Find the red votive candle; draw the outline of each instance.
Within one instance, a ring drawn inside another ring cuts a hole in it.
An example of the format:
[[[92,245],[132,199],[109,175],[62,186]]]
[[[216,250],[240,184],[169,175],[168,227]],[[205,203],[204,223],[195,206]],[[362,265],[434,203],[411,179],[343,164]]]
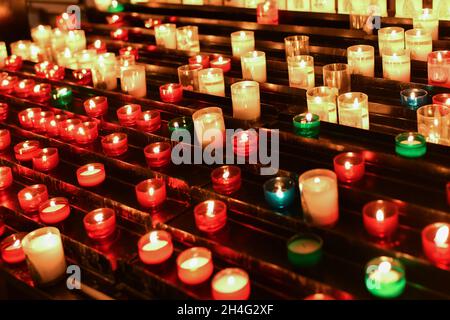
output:
[[[229,72],[231,68],[231,60],[232,59],[220,56],[218,58],[211,61],[210,62],[210,67],[213,68],[218,68],[222,69],[224,73]]]
[[[43,148],[32,158],[33,166],[35,170],[46,172],[51,170],[57,167],[59,163],[59,158],[58,149],[56,148]]]
[[[38,77],[45,78],[47,73],[54,65],[54,64],[48,61],[44,61],[44,62],[37,63],[34,67],[36,76]]]
[[[114,234],[116,227],[116,216],[114,210],[107,208],[100,208],[90,212],[84,217],[83,221],[85,229],[89,238],[96,240],[103,240],[108,238]]]
[[[76,84],[85,86],[93,84],[92,83],[92,73],[90,69],[77,69],[79,70],[74,70],[73,73],[72,73],[75,80]]]
[[[171,162],[171,144],[167,142],[157,142],[151,144],[144,148],[144,152],[147,163],[149,167],[154,168],[159,168],[163,167],[167,165]]]
[[[68,119],[60,122],[59,125],[59,132],[61,139],[65,140],[66,141],[71,141],[75,140],[75,135],[77,131],[77,129],[82,122],[80,119],[72,118],[74,119]]]
[[[47,129],[50,124],[51,121],[54,120],[55,116],[53,112],[49,111],[41,111],[35,119],[34,127],[37,132],[47,132]]]
[[[173,252],[173,246],[172,239],[171,235],[167,232],[162,230],[154,230],[141,237],[138,243],[138,251],[140,259],[143,263],[151,265],[159,264],[164,262],[170,258]]]
[[[194,209],[194,215],[196,224],[198,229],[204,232],[211,233],[217,232],[225,226],[227,219],[227,208],[225,203],[221,201],[217,200],[209,200],[201,203],[197,205]]]
[[[422,240],[423,250],[427,258],[434,264],[440,268],[448,270],[450,267],[450,243],[449,234],[450,224],[446,223],[435,223],[426,227],[422,232]]]
[[[210,60],[209,56],[205,55],[196,55],[191,57],[187,60],[190,65],[195,64],[201,64],[202,66],[202,68],[209,68],[210,64]]]
[[[135,187],[136,196],[139,203],[142,207],[147,208],[153,208],[157,207],[161,205],[165,202],[167,196],[166,193],[166,186],[165,182],[163,178],[155,178],[153,179],[148,179],[141,182]]]
[[[322,293],[316,293],[311,295],[310,295],[304,298],[304,300],[336,300],[333,297]]]
[[[111,39],[115,40],[124,41],[128,41],[128,30],[119,28],[113,31],[111,31],[110,35]]]
[[[25,260],[25,255],[21,243],[23,238],[25,237],[26,233],[18,233],[11,235],[4,239],[0,244],[2,260],[10,264],[16,264],[21,262]]]
[[[43,83],[35,85],[31,93],[31,97],[32,97],[34,101],[41,103],[49,101],[51,97],[51,85],[46,83]]]
[[[241,171],[239,167],[235,166],[224,166],[214,169],[211,174],[211,178],[214,190],[218,193],[228,195],[233,193],[240,189],[241,185]]]
[[[138,104],[129,104],[120,108],[116,111],[119,122],[122,126],[134,126],[141,112],[141,106]]]
[[[398,217],[399,215],[397,206],[394,202],[379,200],[377,201],[373,201],[366,204],[363,209],[363,222],[366,229],[369,234],[375,237],[380,238],[387,238],[391,236],[396,230],[398,226]]]
[[[13,177],[11,168],[7,166],[1,166],[0,169],[0,190],[4,190],[12,185],[13,181]]]
[[[24,212],[33,212],[38,211],[39,207],[44,201],[48,200],[48,194],[47,187],[42,184],[38,184],[26,187],[20,191],[19,190],[18,196],[18,200],[20,206]]]
[[[92,143],[97,139],[98,135],[98,125],[96,121],[88,121],[81,123],[77,128],[75,134],[75,139],[76,143],[83,145]]]
[[[0,129],[0,152],[2,152],[9,148],[9,147],[11,143],[11,137],[10,133],[8,129]]]
[[[64,114],[57,114],[59,115],[55,115],[54,119],[47,123],[46,128],[47,135],[52,136],[58,136],[60,131],[59,126],[60,128],[60,123],[68,119],[68,116]]]
[[[0,121],[5,121],[7,119],[9,110],[9,105],[6,103],[0,103]]]
[[[163,102],[174,103],[181,101],[183,97],[183,88],[181,84],[177,83],[168,83],[170,84],[166,84],[159,87],[160,97]]]
[[[65,76],[65,67],[56,65],[53,65],[46,73],[46,78],[50,80],[54,80],[59,81],[64,80]]]
[[[66,198],[60,197],[55,197],[57,198],[52,198],[42,203],[39,208],[39,217],[42,222],[46,224],[56,224],[61,222],[68,218],[70,214],[70,206],[69,202]]]
[[[360,153],[349,152],[345,153],[338,154],[334,159],[334,170],[337,176],[340,181],[348,183],[355,182],[363,178],[365,171],[365,163],[364,156]]]
[[[206,281],[211,277],[214,268],[213,264],[211,251],[205,248],[201,247],[194,247],[184,251],[178,256],[177,261],[177,268],[178,278],[184,283],[188,285],[195,285],[200,284]]]
[[[6,94],[10,94],[14,91],[14,87],[15,85],[18,81],[18,77],[14,76],[8,76],[8,77],[2,80],[0,84],[0,93]]]
[[[39,153],[40,149],[40,145],[39,141],[33,140],[26,140],[14,146],[15,158],[19,161],[31,161],[33,157]]]
[[[214,276],[211,283],[212,291],[212,295],[215,300],[247,300],[250,295],[250,283],[248,274],[244,270],[237,268],[228,268],[220,271]]]
[[[127,152],[128,148],[128,144],[127,135],[124,133],[114,133],[101,138],[101,142],[103,149],[104,153],[108,156],[119,156]]]
[[[138,129],[147,132],[152,132],[156,131],[160,128],[161,124],[161,121],[160,112],[156,110],[149,110],[147,111],[141,112],[137,119],[136,123]]]
[[[90,163],[78,168],[76,173],[78,182],[80,186],[87,187],[94,187],[99,185],[105,181],[106,175],[104,165],[100,163]]]
[[[444,94],[438,94],[433,96],[433,104],[436,104],[450,106],[450,94],[446,93],[442,93]]]
[[[3,220],[1,218],[0,220],[0,236],[2,236],[4,234],[5,230],[5,225]]]
[[[26,129],[33,129],[34,127],[35,122],[35,118],[38,118],[39,115],[42,110],[41,108],[28,108],[18,113],[19,122],[22,127]]]
[[[108,24],[116,25],[117,26],[122,25],[124,21],[123,22],[123,17],[120,15],[114,14],[114,15],[106,17]]]
[[[130,55],[134,56],[135,60],[138,60],[139,58],[139,53],[138,49],[131,46],[126,46],[128,47],[122,47],[119,51],[119,56]]]
[[[93,43],[88,46],[88,49],[92,49],[96,50],[97,54],[102,54],[107,52],[107,48],[106,43],[98,39],[93,42]]]
[[[4,68],[7,70],[12,72],[16,72],[20,70],[22,66],[23,62],[23,61],[22,57],[14,55],[12,55],[4,59]]]
[[[35,81],[31,79],[25,79],[23,80],[22,80],[17,83],[16,84],[14,88],[15,95],[20,98],[26,98],[30,96],[33,90],[35,85]]]
[[[246,157],[250,156],[257,152],[258,146],[258,136],[255,130],[247,130],[245,131],[241,131],[236,133],[233,137],[233,144],[234,152],[237,156]]]
[[[98,96],[89,99],[84,102],[84,107],[87,115],[91,117],[100,117],[107,113],[108,107],[108,102],[106,97],[102,96]]]

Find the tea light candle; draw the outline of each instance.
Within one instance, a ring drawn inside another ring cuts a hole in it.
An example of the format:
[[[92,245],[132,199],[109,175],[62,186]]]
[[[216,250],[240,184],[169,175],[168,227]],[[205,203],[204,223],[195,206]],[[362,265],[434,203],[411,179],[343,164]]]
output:
[[[38,119],[42,109],[40,108],[28,108],[18,113],[19,122],[22,127],[26,129],[33,129]]]
[[[294,35],[296,36],[291,36],[284,38],[286,57],[286,58],[295,56],[304,55],[309,55],[310,52],[309,47],[309,37],[304,35]]]
[[[307,101],[308,109],[309,113],[316,114],[319,116],[320,120],[333,123],[337,123],[337,110],[336,103],[337,89],[323,86],[310,89],[307,92]]]
[[[128,30],[120,28],[110,32],[110,36],[112,40],[123,41],[128,41],[128,34],[129,36]]]
[[[146,74],[146,65],[132,65],[123,68],[121,72],[121,85],[122,91],[134,97],[139,98],[145,97],[147,93]]]
[[[212,144],[216,147],[222,147],[224,142],[225,136],[225,125],[221,107],[209,107],[198,110],[192,116],[196,136],[201,146],[205,147]]]
[[[16,83],[18,80],[18,78],[14,76],[8,76],[1,81],[0,86],[0,93],[6,94],[10,94],[14,91],[14,87]]]
[[[182,117],[174,118],[168,122],[168,126],[170,137],[176,131],[180,130],[184,130],[190,132],[188,133],[193,133],[193,127],[194,125],[192,119],[184,116]]]
[[[94,87],[102,90],[106,90],[111,91],[116,90],[117,86],[117,65],[115,55],[112,53],[106,53],[99,56],[97,63],[97,67],[92,70],[92,75],[93,83]],[[110,58],[105,58],[105,55],[109,55]]]
[[[33,140],[26,140],[14,146],[14,148],[15,158],[19,161],[31,161],[34,156],[37,155],[40,150],[40,145],[39,141]]]
[[[233,138],[233,146],[234,154],[240,157],[248,157],[255,156],[258,150],[258,133],[254,130],[247,130],[245,131],[239,131],[233,135],[232,140]]]
[[[439,267],[447,270],[450,266],[450,244],[449,233],[450,225],[447,223],[436,223],[429,225],[423,229],[422,234],[422,244],[424,253],[427,258],[434,264]]]
[[[373,46],[365,45],[356,45],[348,48],[347,53],[348,64],[350,67],[353,74],[357,74],[362,75],[368,77],[374,77],[375,73],[375,50]]]
[[[245,120],[254,121],[259,119],[261,114],[260,99],[260,94],[259,83],[255,81],[241,81],[235,83],[231,85],[231,91],[233,111],[233,118],[240,120]]]
[[[0,166],[0,191],[3,190],[4,190],[11,186],[13,182],[13,177],[11,168],[6,166]]]
[[[39,210],[39,217],[42,222],[46,224],[57,224],[67,219],[70,214],[70,207],[69,202],[66,198],[60,197],[52,198],[46,201],[40,205]]]
[[[51,85],[46,83],[43,83],[35,85],[31,93],[31,97],[36,101],[40,103],[48,102],[51,98]]]
[[[265,24],[278,25],[278,8],[277,1],[269,0],[265,0],[264,2],[257,4],[256,12],[257,18],[257,23],[260,24]]]
[[[424,136],[428,142],[447,145],[449,142],[449,133],[448,126],[450,114],[450,106],[436,105],[432,104],[420,107],[417,111],[417,118],[418,132]]]
[[[254,51],[255,45],[254,31],[237,31],[232,33],[231,34],[231,41],[232,51],[233,57],[235,57],[239,58],[246,53],[252,51]]]
[[[166,185],[164,179],[160,178],[155,178],[153,179],[148,179],[141,182],[135,187],[136,196],[139,203],[142,207],[147,208],[153,208],[157,207],[161,205],[165,202],[167,197],[166,192]]]
[[[221,56],[219,56],[215,59],[210,61],[210,64],[211,68],[218,68],[222,69],[223,73],[226,73],[230,71],[231,69],[231,60],[232,59]]]
[[[19,191],[18,198],[19,204],[23,211],[27,213],[38,211],[40,205],[48,199],[48,194],[47,187],[42,184],[37,184],[30,186],[26,187]]]
[[[396,144],[395,150],[398,155],[403,157],[410,158],[417,158],[421,157],[426,154],[427,147],[426,146],[426,140],[424,136],[418,133],[412,132],[405,132],[407,133],[402,133],[396,136],[395,140]]]
[[[301,55],[299,56],[293,56],[287,57],[288,66],[289,86],[299,88],[306,89],[313,88],[315,85],[314,60],[312,56]]]
[[[77,169],[76,176],[77,174],[77,180],[80,186],[85,187],[94,187],[99,185],[103,183],[106,177],[105,169],[103,164],[99,163],[89,163]]]
[[[104,153],[108,156],[115,157],[113,156],[118,156],[122,155],[127,152],[128,148],[128,142],[127,135],[124,133],[113,133],[102,138],[101,142],[103,149]]]
[[[432,40],[432,36],[430,32],[424,29],[412,29],[405,32],[405,39],[406,49],[409,49],[411,53],[411,60],[427,61],[428,57],[428,54],[432,52],[433,44]]]
[[[171,161],[171,147],[170,143],[166,142],[157,142],[149,145],[144,148],[144,152],[147,163],[149,167],[154,168],[161,168],[167,166]]]
[[[269,180],[265,182],[263,187],[264,191],[265,198],[267,202],[272,208],[277,209],[282,209],[290,206],[294,202],[295,196],[295,182],[291,178],[287,177],[278,177]]]
[[[203,232],[210,233],[214,233],[218,231],[223,228],[226,224],[227,218],[227,208],[225,203],[221,201],[217,200],[209,200],[201,203],[197,205],[194,209],[194,216],[197,228]]]
[[[182,100],[183,96],[183,88],[181,84],[175,83],[168,83],[170,84],[166,84],[159,87],[160,97],[163,102],[174,103],[176,103]]]
[[[2,152],[9,148],[9,147],[11,143],[11,137],[10,133],[8,129],[0,129],[0,152]]]
[[[83,224],[89,238],[100,241],[107,239],[112,236],[115,232],[116,228],[116,215],[113,209],[107,208],[100,208],[92,211],[85,215],[83,219]]]
[[[95,50],[97,54],[102,54],[107,52],[107,47],[105,42],[101,40],[97,39],[92,44],[88,46],[88,49],[93,49]]]
[[[368,130],[370,126],[369,121],[368,97],[366,94],[357,92],[348,92],[350,93],[343,94],[338,97],[338,102],[339,124],[364,129]]]
[[[177,49],[179,50],[195,52],[200,52],[200,46],[198,32],[198,27],[196,26],[186,26],[184,27],[180,27],[176,29],[177,44]]]
[[[176,25],[168,23],[166,24],[155,25],[154,29],[156,45],[162,47],[166,49],[177,49],[176,29]]]
[[[80,126],[82,122],[80,119],[73,118],[75,119],[68,119],[60,122],[59,125],[59,132],[61,139],[67,141],[71,141],[75,140],[75,138],[79,124]]]
[[[189,64],[201,64],[203,68],[209,68],[210,66],[210,59],[208,55],[202,55],[198,54],[200,55],[196,55],[189,58],[188,61]]]
[[[363,209],[363,222],[366,229],[369,234],[377,238],[389,238],[396,230],[398,226],[398,217],[399,215],[397,206],[394,202],[379,200],[377,201],[373,201],[366,204]]]
[[[167,232],[162,230],[154,230],[141,237],[138,243],[138,251],[140,259],[143,263],[150,265],[160,264],[168,260],[172,256],[173,252],[173,246],[172,239],[171,235]]]
[[[107,97],[101,96],[97,96],[86,100],[83,104],[87,115],[95,118],[100,117],[106,114],[108,109],[108,102]]]
[[[0,121],[2,121],[6,120],[8,116],[9,106],[7,103],[0,103]]]
[[[324,86],[335,88],[339,91],[339,94],[347,93],[347,92],[351,91],[351,69],[348,64],[340,63],[334,63],[323,66],[323,82]]]
[[[302,174],[299,179],[299,185],[304,218],[308,221],[315,225],[323,227],[329,227],[333,226],[338,222],[339,214],[337,176],[333,171],[322,169],[317,169],[308,171]]]
[[[242,75],[243,79],[256,81],[264,83],[267,79],[266,68],[266,60],[265,53],[261,51],[251,51],[242,55],[241,58]]]
[[[176,262],[177,264],[177,271],[178,277],[184,284],[191,285],[197,285],[202,283],[206,281],[211,277],[214,268],[212,260],[212,256],[211,251],[205,248],[201,247],[193,247],[182,252],[178,257]]]
[[[50,61],[43,61],[45,62],[38,63],[34,65],[35,73],[37,77],[45,78],[48,71],[49,70],[54,66],[54,64],[49,62]]]
[[[378,34],[378,42],[380,55],[383,55],[385,49],[389,49],[393,51],[399,51],[405,49],[405,36],[404,29],[400,27],[387,27],[379,29]]]
[[[315,265],[320,261],[322,256],[322,252],[323,240],[319,237],[313,234],[299,234],[294,236],[287,241],[287,245],[288,259],[290,263],[296,267],[311,267]]]
[[[227,165],[214,169],[211,174],[211,178],[213,186],[213,190],[221,194],[229,195],[239,190],[241,186],[241,171],[239,167],[235,166]]]
[[[116,111],[117,115],[120,125],[125,126],[134,126],[141,112],[141,106],[137,104],[129,104],[120,108]]]
[[[90,144],[94,142],[98,137],[98,125],[96,121],[85,121],[87,122],[83,122],[77,126],[74,135],[76,143],[82,145]]]
[[[434,10],[428,8],[424,8],[421,13],[413,18],[413,27],[416,28],[421,28],[431,33],[433,41],[434,40],[438,40],[439,38],[439,19]]]
[[[383,70],[383,77],[386,79],[404,82],[410,82],[411,72],[410,51],[404,49],[396,51],[385,49],[382,56]]]
[[[63,66],[53,65],[52,68],[51,68],[46,72],[45,77],[50,80],[64,80],[65,76],[65,69]]]
[[[320,131],[320,120],[319,116],[314,114],[308,113],[304,113],[294,117],[293,120],[294,133],[299,136],[310,138],[318,138]]]
[[[21,56],[11,55],[4,60],[4,67],[7,71],[16,72],[20,70],[22,68],[23,60]]]
[[[60,123],[68,119],[68,116],[64,114],[57,114],[59,115],[55,115],[54,119],[47,123],[46,124],[46,131],[48,136],[58,136],[60,131],[59,129]]]
[[[34,128],[37,132],[46,133],[48,127],[50,122],[54,119],[55,116],[53,112],[49,111],[41,111],[34,120]]]
[[[33,156],[32,160],[33,166],[34,169],[40,171],[47,172],[57,167],[59,163],[59,158],[58,149],[56,148],[43,148]]]
[[[366,268],[365,284],[370,293],[375,296],[381,298],[395,298],[401,295],[405,289],[406,283],[404,267],[399,260],[382,256],[384,257],[379,257],[372,260],[367,263]]]
[[[450,94],[446,93],[442,93],[444,94],[438,94],[433,96],[433,104],[448,106],[450,107]]]
[[[211,282],[212,291],[212,295],[215,300],[247,300],[250,295],[250,282],[248,274],[244,270],[236,268],[227,268],[218,272],[213,278]]]
[[[84,69],[78,69],[73,71],[73,76],[75,80],[76,84],[84,86],[92,85],[92,73],[90,69],[86,69],[82,68]]]
[[[160,127],[161,125],[161,121],[160,112],[156,110],[149,110],[147,111],[141,112],[137,119],[136,123],[139,130],[147,132],[153,132],[157,131]]]
[[[442,86],[450,88],[450,51],[436,51],[428,54],[428,81],[430,85]]]
[[[225,85],[224,81],[223,70],[219,68],[210,68],[206,69],[198,70],[198,75],[199,91],[202,93],[220,96],[225,96]]]
[[[24,252],[22,248],[22,239],[25,237],[26,233],[17,233],[11,235],[7,237],[0,243],[1,253],[2,260],[10,264],[16,264],[25,261],[25,256]]]
[[[428,94],[428,92],[422,89],[405,89],[401,91],[401,99],[402,105],[403,105],[413,110],[417,110],[417,108],[418,108],[426,104],[427,104]]]
[[[363,178],[365,173],[365,160],[363,154],[351,152],[343,153],[336,156],[333,161],[334,163],[334,169],[336,174],[338,178],[341,182],[350,183],[355,182]]]
[[[64,108],[71,104],[73,99],[72,95],[72,91],[70,88],[66,87],[61,87],[63,88],[57,88],[52,91],[52,104],[56,107],[62,107]]]
[[[20,98],[25,98],[29,97],[35,85],[35,81],[31,79],[24,79],[17,83],[14,88],[15,95]]]

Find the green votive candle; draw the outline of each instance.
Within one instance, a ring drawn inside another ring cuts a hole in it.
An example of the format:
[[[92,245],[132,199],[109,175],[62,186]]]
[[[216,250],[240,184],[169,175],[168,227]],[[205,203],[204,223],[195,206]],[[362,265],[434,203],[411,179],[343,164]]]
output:
[[[395,298],[401,295],[405,288],[406,284],[405,271],[403,266],[399,260],[390,257],[382,256],[369,261],[366,266],[365,284],[369,292],[373,295],[380,298]]]
[[[411,158],[417,158],[421,157],[426,154],[427,147],[426,146],[426,140],[424,136],[418,133],[414,132],[405,132],[397,135],[395,139],[396,143],[396,153],[402,157]]]
[[[119,2],[114,0],[108,8],[108,12],[111,13],[116,13],[123,12],[124,10],[124,6],[123,4]]]
[[[321,238],[313,234],[298,234],[288,240],[287,245],[288,255],[288,259],[290,263],[297,267],[310,267],[316,265],[320,261],[322,254],[322,250],[323,242]]]
[[[59,87],[61,88],[57,88],[52,91],[52,105],[56,107],[65,107],[71,104],[72,102],[72,91],[70,88],[66,87]]]
[[[294,117],[293,120],[294,133],[299,136],[310,138],[318,138],[320,131],[320,119],[318,115],[310,113],[304,113]]]
[[[188,117],[183,116],[181,117],[175,118],[168,122],[168,127],[170,135],[172,135],[174,131],[181,130],[185,130],[192,134],[193,132],[193,127],[194,125],[192,119]]]

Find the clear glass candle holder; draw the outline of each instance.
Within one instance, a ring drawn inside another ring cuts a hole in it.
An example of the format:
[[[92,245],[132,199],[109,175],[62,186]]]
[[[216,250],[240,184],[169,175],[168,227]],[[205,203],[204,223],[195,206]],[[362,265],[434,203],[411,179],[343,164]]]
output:
[[[433,96],[433,104],[443,105],[448,106],[450,107],[450,93],[445,93],[441,94],[438,94]]]
[[[237,82],[231,85],[231,91],[233,110],[233,118],[240,120],[248,120],[253,121],[259,119],[261,115],[260,98],[260,94],[259,83],[255,81],[240,81],[242,82]]]
[[[450,116],[450,107],[440,105],[433,104],[420,107],[417,111],[418,132],[424,136],[428,142],[447,145],[449,144]]]
[[[185,65],[178,67],[177,72],[178,70],[178,75],[180,84],[182,85],[184,90],[197,91],[199,87],[198,80],[198,72],[202,69],[202,65],[200,64],[187,64],[189,65]]]
[[[305,35],[294,35],[296,36],[291,36],[284,38],[285,47],[286,59],[289,57],[304,55],[309,55],[310,51],[309,44],[309,37]]]
[[[404,82],[410,82],[411,78],[411,68],[410,51],[406,49],[393,50],[389,49],[385,49],[382,56],[383,72],[383,77],[386,79]]]
[[[122,91],[136,98],[144,98],[147,94],[146,71],[146,66],[144,65],[137,64],[126,67],[121,70],[121,85]]]
[[[332,87],[337,88],[340,94],[345,93],[351,91],[351,71],[349,65],[340,63],[335,63],[333,64],[328,64],[323,67],[323,80],[324,86]]]
[[[182,131],[186,131],[190,134],[194,134],[194,124],[191,117],[187,117],[183,116],[181,117],[175,118],[169,121],[168,124],[168,128],[170,136],[175,132],[180,130]]]
[[[335,88],[320,86],[308,90],[306,95],[307,99],[308,110],[310,113],[318,115],[321,121],[324,121],[333,123],[337,123],[337,112],[336,101],[338,93],[338,90]]]
[[[348,65],[350,66],[352,74],[357,74],[369,77],[374,77],[375,73],[375,47],[368,45],[356,45],[348,48],[347,53]]]
[[[306,55],[300,55],[298,56],[291,56],[287,57],[288,66],[289,86],[304,89],[309,89],[315,87],[314,57]]]
[[[399,260],[389,257],[382,256],[371,260],[366,265],[366,270],[365,281],[366,287],[371,294],[380,298],[396,298],[402,294],[406,286],[405,269]]]
[[[291,178],[287,177],[276,177],[265,182],[263,187],[266,201],[272,208],[277,209],[282,209],[290,206],[294,202],[295,198],[295,182]]]
[[[203,69],[198,71],[198,75],[199,91],[202,93],[220,96],[225,96],[225,84],[224,79],[223,70],[219,68],[209,68]]]
[[[196,136],[202,147],[206,147],[212,143],[216,148],[223,147],[225,137],[225,125],[223,116],[222,109],[218,107],[210,107],[201,109],[195,112],[192,116]]]
[[[428,8],[424,8],[417,14],[413,17],[413,27],[416,28],[421,28],[431,33],[433,41],[434,40],[438,40],[439,38],[439,18],[435,11],[432,9]]]
[[[257,22],[258,24],[262,24],[277,25],[279,17],[278,12],[278,4],[277,0],[265,0],[262,2],[257,4],[256,12],[257,18]]]
[[[255,49],[255,43],[254,32],[252,31],[238,31],[231,33],[231,41],[232,51],[233,57],[235,57],[239,58],[244,54],[248,52],[256,50]]]
[[[387,27],[381,28],[378,32],[378,38],[379,52],[381,56],[384,53],[385,49],[389,49],[393,51],[403,50],[405,47],[405,33],[403,28],[399,27]]]
[[[154,28],[156,45],[163,48],[168,49],[177,49],[176,24],[165,23],[167,24],[156,25]]]
[[[338,104],[339,124],[369,130],[369,120],[368,97],[366,94],[358,92],[348,92],[350,93],[343,94],[338,97]]]
[[[198,26],[186,26],[182,27],[176,28],[177,48],[179,50],[194,52],[200,52],[200,45],[198,31]]]
[[[266,62],[266,57],[264,52],[260,51],[251,51],[241,56],[241,61],[242,75],[243,79],[247,80],[251,80],[263,83],[267,81]]]
[[[406,132],[400,134],[396,136],[395,141],[395,147],[396,153],[400,156],[407,158],[417,158],[421,157],[426,154],[427,149],[426,144],[426,140],[424,136],[418,133],[412,132]]]
[[[412,60],[427,61],[429,53],[433,52],[433,43],[432,36],[430,32],[424,29],[412,29],[405,32],[405,47],[410,50]]]
[[[428,102],[428,93],[427,91],[422,89],[408,88],[409,89],[405,89],[400,92],[401,100],[402,105],[409,108],[409,109],[416,110],[420,107],[427,104]]]
[[[445,87],[450,88],[450,51],[436,51],[428,54],[428,81],[430,85],[442,86]]]

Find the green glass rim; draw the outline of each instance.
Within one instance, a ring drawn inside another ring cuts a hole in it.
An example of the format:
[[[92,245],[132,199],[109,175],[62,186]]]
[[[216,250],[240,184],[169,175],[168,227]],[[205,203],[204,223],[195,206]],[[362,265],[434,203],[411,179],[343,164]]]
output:
[[[311,233],[300,233],[296,234],[287,240],[287,246],[289,251],[289,245],[295,241],[297,240],[304,239],[309,239],[317,241],[319,245],[318,249],[314,252],[322,250],[323,244],[323,239],[319,236],[315,234]]]
[[[416,148],[422,148],[426,143],[426,139],[422,134],[415,132],[403,132],[405,133],[398,134],[395,139],[396,143],[396,145],[401,146],[407,147],[411,149]],[[422,143],[415,145],[408,145],[408,146],[401,144],[402,142],[407,140],[410,136],[413,136],[415,141],[419,141]]]
[[[185,129],[189,128],[193,126],[193,120],[188,117],[184,116],[180,117],[178,117],[169,121],[168,123],[168,127],[172,129]],[[176,122],[178,122],[179,126],[177,127],[174,126],[175,121]]]
[[[307,114],[310,114],[308,113],[303,113],[298,115],[297,115],[293,117],[293,122],[296,123],[301,123],[301,120],[305,119]],[[312,114],[312,119],[310,123],[314,123],[315,122],[320,121],[320,117],[318,115],[310,113]]]

